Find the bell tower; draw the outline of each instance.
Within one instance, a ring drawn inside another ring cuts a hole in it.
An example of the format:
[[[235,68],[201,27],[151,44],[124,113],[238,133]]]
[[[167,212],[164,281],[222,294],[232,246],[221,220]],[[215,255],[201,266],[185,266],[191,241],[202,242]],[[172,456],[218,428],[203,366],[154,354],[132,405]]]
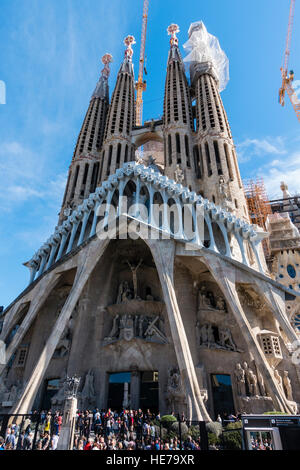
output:
[[[135,160],[135,148],[131,141],[131,135],[135,120],[135,101],[134,78],[134,70],[132,60],[133,52],[132,45],[135,44],[135,38],[130,35],[125,38],[124,43],[126,45],[125,56],[119,71],[115,88],[112,97],[109,109],[101,158],[101,169],[98,181],[100,182],[106,179],[126,162]]]
[[[193,50],[191,54],[190,67],[191,93],[195,103],[195,112],[196,124],[193,153],[194,166],[200,194],[211,201],[233,212],[238,216],[248,221],[248,211],[238,164],[236,152],[226,112],[224,108],[220,92],[219,63],[225,58],[216,55],[222,53],[226,57],[221,48],[211,51],[209,41],[205,44],[206,38],[210,36],[202,22],[192,24],[189,31],[189,40],[187,44],[192,44]]]
[[[108,80],[110,73],[109,65],[112,61],[112,55],[106,54],[101,58],[104,65],[101,75],[91,99],[77,142],[71,164],[69,170],[68,179],[59,219],[60,223],[70,212],[70,211],[78,205],[96,189],[100,166],[100,151],[102,147],[106,120],[109,104],[109,91]]]
[[[192,163],[192,134],[193,124],[190,93],[183,62],[179,49],[178,40],[176,34],[180,31],[178,25],[172,24],[167,28],[168,33],[171,37],[170,42],[170,48],[167,66],[167,73],[165,87],[164,112],[163,122],[164,130],[165,162],[165,173],[169,178],[175,179],[179,169],[182,174],[182,184],[191,187],[193,179]]]

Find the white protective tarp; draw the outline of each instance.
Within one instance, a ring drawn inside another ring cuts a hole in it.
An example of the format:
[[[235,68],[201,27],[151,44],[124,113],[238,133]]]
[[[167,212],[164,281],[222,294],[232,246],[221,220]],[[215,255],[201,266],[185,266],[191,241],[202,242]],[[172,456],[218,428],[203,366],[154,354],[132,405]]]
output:
[[[224,51],[221,49],[219,41],[215,36],[209,34],[203,22],[199,21],[191,24],[188,34],[189,34],[189,39],[183,46],[188,53],[184,60],[186,63],[211,61],[219,80],[219,90],[223,91],[226,87],[229,80],[229,61]]]

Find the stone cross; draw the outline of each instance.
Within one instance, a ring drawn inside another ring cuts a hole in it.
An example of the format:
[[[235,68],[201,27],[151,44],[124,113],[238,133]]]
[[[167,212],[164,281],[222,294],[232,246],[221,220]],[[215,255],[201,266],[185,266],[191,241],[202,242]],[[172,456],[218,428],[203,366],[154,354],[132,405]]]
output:
[[[134,295],[134,299],[138,298],[137,297],[137,272],[143,261],[143,259],[141,259],[136,267],[132,266],[127,259],[127,262],[132,272],[133,277]]]

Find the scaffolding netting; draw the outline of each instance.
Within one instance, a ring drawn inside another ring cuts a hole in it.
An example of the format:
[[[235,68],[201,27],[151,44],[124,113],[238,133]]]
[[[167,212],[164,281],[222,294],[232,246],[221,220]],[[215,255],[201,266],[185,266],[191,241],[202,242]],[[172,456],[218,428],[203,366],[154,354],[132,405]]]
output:
[[[219,90],[223,91],[226,87],[229,80],[229,61],[225,53],[221,48],[219,40],[208,32],[203,22],[199,21],[191,24],[188,34],[189,34],[189,39],[183,46],[188,53],[183,62],[189,63],[198,62],[198,63],[207,62],[212,62],[219,81]]]

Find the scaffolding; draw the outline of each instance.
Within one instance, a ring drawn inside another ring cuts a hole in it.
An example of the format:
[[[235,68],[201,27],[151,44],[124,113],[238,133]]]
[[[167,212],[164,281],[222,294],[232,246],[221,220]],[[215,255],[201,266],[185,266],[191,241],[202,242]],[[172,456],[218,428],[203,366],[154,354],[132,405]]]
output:
[[[263,229],[263,230],[267,231],[266,224],[268,215],[272,214],[272,208],[271,210],[269,199],[266,190],[263,178],[262,177],[254,179],[247,180],[244,184],[244,190],[248,208],[250,220],[253,225],[257,225]],[[270,255],[269,243],[268,239],[263,241],[262,245],[264,250],[265,256],[268,259]]]

